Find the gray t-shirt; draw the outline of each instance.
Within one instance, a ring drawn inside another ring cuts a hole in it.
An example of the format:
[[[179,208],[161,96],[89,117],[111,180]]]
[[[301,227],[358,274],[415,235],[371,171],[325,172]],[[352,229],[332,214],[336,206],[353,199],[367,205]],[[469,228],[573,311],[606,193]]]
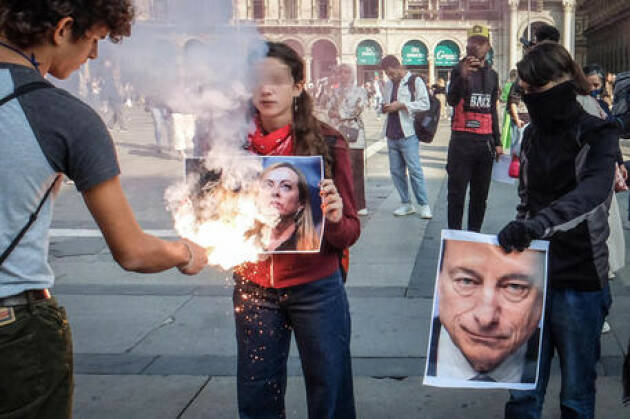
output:
[[[79,191],[85,191],[120,174],[115,150],[110,136],[102,120],[88,105],[61,89],[41,89],[26,94],[10,101],[0,107],[0,253],[4,252],[35,210],[58,173],[65,174],[74,181]],[[26,290],[53,287],[54,275],[48,261],[48,232],[52,221],[53,195],[44,204],[37,220],[30,228],[15,249],[0,267],[0,297],[14,295]],[[0,98],[8,96],[19,86],[36,81],[45,80],[33,68],[0,62]]]

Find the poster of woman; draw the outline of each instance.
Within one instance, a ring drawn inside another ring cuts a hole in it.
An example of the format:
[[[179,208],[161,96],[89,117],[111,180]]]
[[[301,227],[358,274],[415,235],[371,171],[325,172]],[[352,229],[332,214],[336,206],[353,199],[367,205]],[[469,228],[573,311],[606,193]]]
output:
[[[221,187],[222,178],[227,177],[226,168],[216,171],[207,171],[203,159],[186,159],[186,178],[192,179],[189,175],[194,174],[197,183],[196,192],[200,200],[204,200],[228,196],[233,201],[240,195],[246,195],[254,198],[259,220],[267,220],[266,224],[255,227],[252,231],[260,235],[261,254],[292,253],[316,253],[320,251],[323,234],[322,200],[320,194],[320,183],[323,179],[323,159],[319,156],[266,156],[262,157],[243,157],[242,165],[233,163],[229,167],[239,171],[244,167],[258,167],[252,182],[243,182],[236,192],[233,187],[230,194],[216,193],[216,189]],[[233,202],[214,202],[214,206],[233,205]]]

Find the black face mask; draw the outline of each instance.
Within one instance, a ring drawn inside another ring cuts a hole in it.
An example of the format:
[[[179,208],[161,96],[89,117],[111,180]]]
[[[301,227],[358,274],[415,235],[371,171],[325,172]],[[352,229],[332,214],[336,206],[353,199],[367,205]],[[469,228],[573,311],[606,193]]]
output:
[[[533,123],[538,126],[548,129],[562,129],[565,125],[576,117],[581,107],[576,99],[576,94],[574,85],[572,81],[567,81],[556,86],[544,92],[525,94],[523,100],[527,106],[529,114]]]

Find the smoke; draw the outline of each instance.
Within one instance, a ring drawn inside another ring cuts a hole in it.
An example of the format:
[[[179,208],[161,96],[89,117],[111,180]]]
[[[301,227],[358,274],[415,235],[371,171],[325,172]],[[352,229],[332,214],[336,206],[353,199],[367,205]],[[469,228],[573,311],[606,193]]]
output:
[[[120,69],[121,78],[130,83],[138,93],[167,108],[174,114],[194,115],[196,139],[203,143],[206,173],[222,174],[213,182],[204,186],[203,175],[189,176],[188,181],[170,186],[165,194],[168,209],[172,214],[176,231],[183,237],[188,238],[208,249],[210,264],[229,269],[243,262],[256,260],[269,238],[271,229],[277,222],[277,214],[261,214],[256,205],[257,176],[262,170],[261,160],[246,158],[249,154],[243,148],[250,125],[250,103],[252,87],[252,62],[266,54],[266,44],[254,26],[232,24],[232,0],[183,0],[168,3],[172,5],[160,23],[148,22],[136,24],[131,38],[125,40],[122,46],[110,46],[101,52],[108,59],[112,59]],[[174,125],[173,128],[178,135],[191,128]]]

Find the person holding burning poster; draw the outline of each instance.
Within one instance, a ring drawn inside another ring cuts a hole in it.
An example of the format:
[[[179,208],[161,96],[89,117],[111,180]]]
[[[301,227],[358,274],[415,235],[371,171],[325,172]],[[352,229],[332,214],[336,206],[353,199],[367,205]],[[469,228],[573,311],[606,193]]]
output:
[[[91,108],[65,91],[54,88],[43,76],[50,74],[60,79],[67,78],[89,59],[98,58],[98,42],[107,37],[116,42],[129,35],[134,14],[132,0],[61,0],[53,2],[45,0],[8,0],[0,2],[0,98],[0,179],[0,343],[0,417],[26,417],[71,418],[73,385],[72,339],[65,311],[49,293],[55,278],[47,259],[55,187],[63,174],[73,180],[99,226],[115,260],[126,270],[149,273],[177,267],[185,274],[199,273],[207,264],[206,250],[189,241],[168,242],[144,233],[136,221],[121,187],[116,152],[105,124]]]
[[[322,182],[320,191],[325,221],[324,237],[320,252],[308,254],[301,253],[264,255],[260,262],[243,264],[235,269],[234,307],[238,350],[237,385],[240,418],[285,417],[284,398],[287,381],[287,366],[292,330],[294,331],[301,358],[307,392],[309,418],[355,418],[350,350],[350,323],[349,306],[340,271],[340,252],[354,243],[360,235],[360,225],[354,202],[348,147],[341,134],[313,117],[313,102],[304,88],[304,62],[289,46],[268,41],[266,57],[257,62],[253,72],[256,78],[253,95],[255,129],[249,134],[249,150],[260,155],[318,155],[323,157],[325,178]]]

